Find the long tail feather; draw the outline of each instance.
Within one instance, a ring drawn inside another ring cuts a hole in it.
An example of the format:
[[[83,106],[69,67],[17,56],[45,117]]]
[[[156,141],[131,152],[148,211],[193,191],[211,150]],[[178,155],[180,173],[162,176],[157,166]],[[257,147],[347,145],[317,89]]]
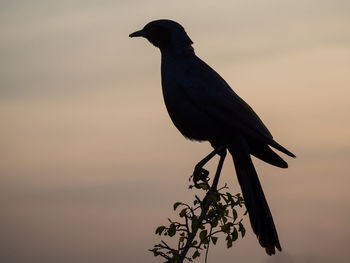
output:
[[[271,255],[275,253],[275,247],[281,252],[281,248],[277,233],[269,207],[266,200],[256,172],[250,156],[250,152],[248,144],[244,138],[237,138],[232,141],[228,148],[229,151],[233,157],[235,167],[237,175],[243,194],[249,215],[252,228],[258,239],[261,246],[265,248],[267,254]]]

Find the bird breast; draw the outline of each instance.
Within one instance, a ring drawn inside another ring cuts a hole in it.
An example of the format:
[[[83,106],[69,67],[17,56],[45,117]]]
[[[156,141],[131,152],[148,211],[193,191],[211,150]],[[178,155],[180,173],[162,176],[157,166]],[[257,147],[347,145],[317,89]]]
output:
[[[217,134],[217,124],[215,120],[210,117],[207,113],[202,110],[190,100],[186,94],[185,90],[191,81],[190,67],[191,63],[185,58],[175,59],[170,57],[162,56],[162,86],[164,101],[169,115],[174,124],[181,133],[186,137],[190,139],[202,141],[203,140],[208,140]]]

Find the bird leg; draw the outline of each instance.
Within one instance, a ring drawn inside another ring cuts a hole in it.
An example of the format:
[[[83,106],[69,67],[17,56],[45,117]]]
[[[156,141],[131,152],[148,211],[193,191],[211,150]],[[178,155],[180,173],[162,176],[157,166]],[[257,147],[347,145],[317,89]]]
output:
[[[223,151],[219,153],[220,157],[216,172],[213,182],[212,186],[212,190],[216,191],[219,179],[223,165],[227,152],[225,147]]]
[[[214,150],[204,158],[195,166],[193,174],[193,181],[194,185],[196,188],[200,188],[198,181],[202,181],[206,182],[209,180],[208,175],[209,175],[209,171],[203,168],[204,165],[217,154],[220,154],[220,158],[215,177],[214,181],[214,183],[216,179],[216,184],[217,184],[222,167],[226,154],[226,147],[222,146],[221,146],[215,149]]]

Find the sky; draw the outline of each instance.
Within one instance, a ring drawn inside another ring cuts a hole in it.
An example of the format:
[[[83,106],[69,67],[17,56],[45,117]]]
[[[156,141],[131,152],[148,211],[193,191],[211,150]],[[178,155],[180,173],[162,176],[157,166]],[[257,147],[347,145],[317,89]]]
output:
[[[0,221],[0,261],[13,263],[70,262],[163,262],[146,251],[160,240],[154,233],[156,226],[167,223],[167,217],[176,218],[171,205],[177,201],[191,202],[194,194],[187,189],[188,179],[195,164],[211,150],[209,143],[192,142],[183,138],[170,121],[163,102],[160,80],[160,52],[143,39],[131,39],[127,36],[153,20],[163,18],[172,19],[182,24],[193,41],[196,54],[212,66],[259,115],[277,140],[297,155],[296,159],[285,157],[289,164],[289,169],[275,168],[254,159],[278,231],[283,252],[270,258],[259,245],[245,217],[247,236],[226,250],[222,239],[209,251],[209,262],[308,263],[349,262],[350,223],[350,181],[348,169],[350,158],[350,33],[350,2],[345,0],[261,1],[256,0],[212,1],[166,1],[162,0],[138,1],[40,1],[0,1],[0,170],[0,206],[2,213]],[[227,157],[222,174],[221,183],[228,183],[233,194],[240,191],[231,159]],[[211,172],[215,169],[217,158],[208,165]]]

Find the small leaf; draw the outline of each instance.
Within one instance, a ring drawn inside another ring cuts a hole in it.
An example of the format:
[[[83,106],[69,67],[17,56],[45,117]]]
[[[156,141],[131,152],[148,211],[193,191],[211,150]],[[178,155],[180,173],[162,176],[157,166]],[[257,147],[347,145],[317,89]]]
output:
[[[227,198],[226,198],[224,194],[220,194],[221,198],[222,197],[227,204],[229,202]]]
[[[236,228],[235,227],[232,233],[232,240],[235,241],[238,239],[238,232]]]
[[[193,255],[192,258],[194,259],[200,256],[200,252],[199,254],[198,250],[196,250]]]
[[[181,203],[181,202],[176,202],[176,204],[175,202],[173,206],[174,212],[177,208]]]
[[[157,251],[159,250],[156,248],[153,249],[149,251],[152,251],[155,257],[159,256],[161,253]]]
[[[207,230],[203,230],[201,231],[199,236],[201,241],[203,242],[207,237]]]
[[[183,208],[179,214],[180,217],[184,217],[186,214],[187,208],[184,208],[184,210]]]
[[[185,237],[183,236],[182,236],[179,238],[179,242],[184,242]]]
[[[161,235],[164,230],[166,227],[164,226],[160,226],[156,229],[155,233]]]
[[[176,232],[176,228],[175,224],[171,224],[168,230],[168,234],[170,237],[174,236]]]
[[[207,184],[203,183],[200,183],[199,186],[204,190],[208,190],[209,189]]]
[[[196,216],[193,216],[192,221],[191,228],[192,232],[194,232],[198,230],[199,224],[198,220]]]
[[[210,209],[207,214],[207,216],[210,220],[211,219],[215,216],[215,210],[214,209]]]
[[[230,232],[230,225],[229,224],[225,224],[221,226],[221,230],[225,233],[229,234]]]
[[[218,238],[213,236],[212,235],[211,239],[214,245],[216,245]]]
[[[242,223],[240,221],[239,226],[239,231],[241,232],[242,238],[243,238],[246,232],[246,231]]]
[[[213,228],[215,228],[218,224],[218,219],[216,216],[210,223]]]
[[[227,235],[226,239],[227,241],[227,248],[233,247],[232,246],[232,239],[230,235]]]
[[[236,221],[237,217],[238,217],[237,212],[235,209],[232,209],[233,217],[233,221]]]
[[[228,191],[227,193],[228,199],[230,203],[234,203],[234,200],[232,196]]]

